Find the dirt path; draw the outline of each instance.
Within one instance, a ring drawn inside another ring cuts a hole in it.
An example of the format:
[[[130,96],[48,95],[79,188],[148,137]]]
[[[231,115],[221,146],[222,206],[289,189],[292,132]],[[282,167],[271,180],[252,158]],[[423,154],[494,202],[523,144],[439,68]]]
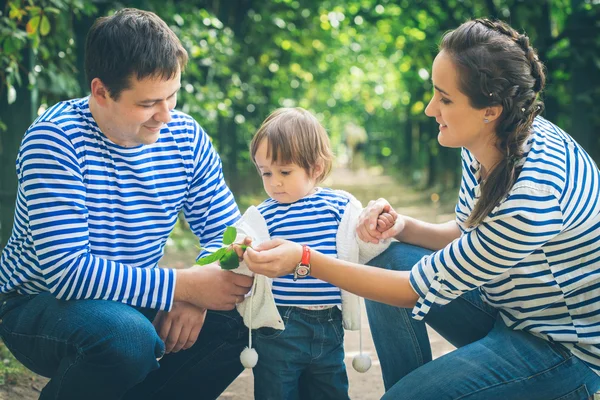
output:
[[[389,200],[398,212],[428,221],[444,221],[453,217],[451,209],[438,209],[433,206],[428,193],[420,193],[402,186],[389,177],[381,175],[376,170],[353,172],[346,170],[337,170],[324,185],[349,191],[365,204],[372,199],[383,197]],[[379,399],[384,392],[380,367],[368,327],[366,312],[363,312],[363,343],[365,351],[370,353],[374,366],[366,373],[362,374],[355,372],[351,365],[352,359],[359,349],[359,337],[358,332],[346,332],[345,345],[346,351],[346,361],[350,384],[350,399],[361,400]],[[17,385],[0,385],[0,400],[33,400],[39,397],[41,389],[45,386],[47,379],[36,376],[24,376]],[[222,395],[219,399],[253,400],[253,382],[251,370],[245,370]],[[193,263],[194,252],[184,254],[168,250],[160,264],[179,267]],[[433,331],[430,331],[434,357],[438,357],[452,350],[452,347]]]

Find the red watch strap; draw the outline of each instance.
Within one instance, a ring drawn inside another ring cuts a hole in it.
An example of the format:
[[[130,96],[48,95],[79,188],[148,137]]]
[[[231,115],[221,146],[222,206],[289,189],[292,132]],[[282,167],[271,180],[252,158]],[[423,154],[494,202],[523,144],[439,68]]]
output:
[[[303,245],[302,247],[303,249],[302,256],[300,264],[305,265],[310,265],[310,249],[307,245]]]

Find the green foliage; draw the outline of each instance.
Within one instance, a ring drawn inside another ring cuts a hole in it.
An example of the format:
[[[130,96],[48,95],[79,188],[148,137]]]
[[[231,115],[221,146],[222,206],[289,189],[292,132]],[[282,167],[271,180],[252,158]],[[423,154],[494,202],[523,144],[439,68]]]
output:
[[[596,159],[600,159],[600,136],[593,135],[600,127],[600,36],[597,22],[600,18],[600,5],[590,0],[564,0],[542,1],[535,7],[521,0],[284,0],[268,1],[246,0],[177,2],[173,0],[137,0],[126,5],[155,11],[171,26],[188,51],[191,60],[182,78],[178,108],[196,118],[211,137],[222,158],[225,176],[237,199],[247,198],[260,190],[260,181],[248,152],[248,142],[266,116],[277,107],[301,106],[314,112],[326,127],[339,160],[351,159],[355,152],[361,152],[367,161],[404,174],[423,186],[441,185],[448,188],[456,185],[460,167],[458,150],[440,148],[436,143],[437,125],[422,112],[431,98],[431,66],[441,35],[470,17],[502,18],[530,36],[549,72],[545,115],[577,138]],[[17,84],[29,85],[39,91],[39,102],[48,104],[83,93],[81,63],[83,32],[77,32],[78,21],[104,15],[121,6],[118,2],[108,1],[95,3],[91,0],[9,0],[0,19],[0,94],[14,103]],[[30,50],[36,55],[32,68],[22,64],[22,52]],[[366,132],[366,140],[352,142],[352,127],[359,127]],[[102,12],[94,4],[102,5]]]
[[[4,9],[0,11],[0,96],[6,96],[9,106],[15,102],[17,94],[16,88],[23,85],[38,92],[41,103],[51,103],[63,99],[67,96],[75,96],[81,92],[78,81],[78,75],[83,72],[76,68],[76,54],[74,36],[74,21],[84,16],[92,15],[98,11],[91,0],[8,0]],[[31,66],[24,63],[26,52],[31,52],[34,60]],[[0,128],[6,128],[0,120]]]
[[[237,235],[237,229],[232,226],[226,227],[223,237],[223,247],[222,247],[209,255],[201,258],[195,263],[199,265],[207,265],[218,261],[222,269],[229,270],[235,269],[239,267],[239,259],[233,247],[234,242]],[[240,245],[243,251],[248,247],[245,245]]]
[[[32,376],[32,373],[24,367],[21,363],[17,361],[4,344],[4,343],[0,341],[0,385],[4,385],[6,384],[13,385],[17,383],[21,380]]]

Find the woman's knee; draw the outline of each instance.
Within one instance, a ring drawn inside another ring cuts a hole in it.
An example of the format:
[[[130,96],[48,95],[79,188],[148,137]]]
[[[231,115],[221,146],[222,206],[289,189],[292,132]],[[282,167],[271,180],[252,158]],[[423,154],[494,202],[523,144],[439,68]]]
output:
[[[394,241],[391,244],[388,249],[370,261],[368,265],[390,270],[404,271],[408,271],[424,256],[431,254],[431,250],[408,244]]]

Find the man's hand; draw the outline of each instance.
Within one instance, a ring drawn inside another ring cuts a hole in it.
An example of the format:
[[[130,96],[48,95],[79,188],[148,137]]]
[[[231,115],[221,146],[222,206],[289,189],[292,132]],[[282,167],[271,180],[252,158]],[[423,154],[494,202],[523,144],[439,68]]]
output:
[[[175,300],[188,302],[198,307],[213,310],[232,310],[236,305],[244,300],[245,296],[251,289],[253,282],[253,278],[222,269],[215,263],[203,266],[195,266],[188,269],[177,270],[177,281],[175,291]]]
[[[170,312],[163,311],[159,311],[154,319],[153,324],[158,334],[165,344],[165,354],[173,353],[190,348],[197,340],[205,319],[207,310],[195,306],[189,303],[183,302],[174,302]]]

